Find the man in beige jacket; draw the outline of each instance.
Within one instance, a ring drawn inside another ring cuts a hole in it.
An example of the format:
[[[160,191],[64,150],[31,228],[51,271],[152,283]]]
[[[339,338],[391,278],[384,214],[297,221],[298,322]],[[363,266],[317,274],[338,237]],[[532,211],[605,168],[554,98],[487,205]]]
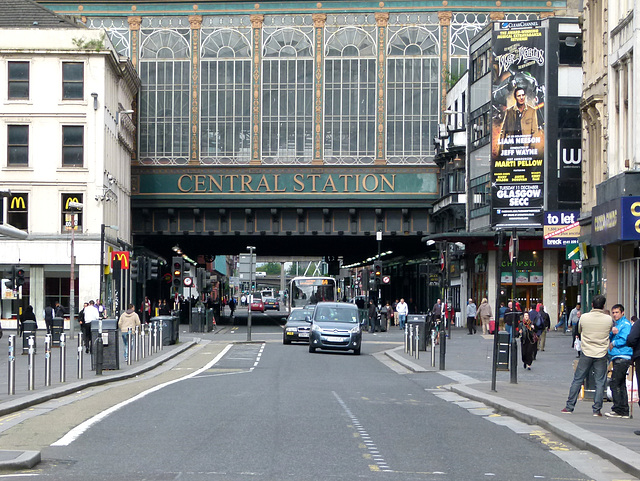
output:
[[[595,295],[592,301],[592,310],[580,317],[578,328],[581,338],[582,354],[578,362],[565,407],[561,412],[568,414],[573,412],[581,386],[588,374],[593,369],[595,376],[595,389],[594,402],[592,407],[594,416],[602,416],[601,411],[604,393],[607,370],[607,353],[609,345],[609,334],[613,326],[612,317],[603,311],[607,299],[601,295]]]
[[[120,329],[122,336],[124,348],[124,354],[125,362],[128,358],[129,351],[128,338],[128,329],[131,328],[134,332],[136,326],[140,326],[141,322],[139,317],[134,308],[133,304],[129,304],[127,309],[120,317],[118,323],[118,328]],[[131,347],[133,348],[133,344]]]

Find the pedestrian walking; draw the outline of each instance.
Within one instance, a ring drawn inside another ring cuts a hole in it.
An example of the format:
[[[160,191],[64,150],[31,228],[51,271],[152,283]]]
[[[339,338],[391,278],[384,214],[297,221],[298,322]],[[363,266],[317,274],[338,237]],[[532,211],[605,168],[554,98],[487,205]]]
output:
[[[545,350],[546,339],[547,333],[550,329],[550,323],[551,323],[549,314],[547,313],[544,304],[540,303],[539,313],[543,323],[543,327],[540,335],[539,336],[538,344],[538,348],[541,352]]]
[[[405,302],[403,297],[397,305],[397,309],[399,322],[399,328],[404,331],[407,316],[408,314],[408,306]]]
[[[467,323],[468,335],[471,335],[477,332],[475,325],[477,312],[477,308],[472,298],[470,298],[467,305],[466,309]]]
[[[368,312],[369,328],[369,332],[374,333],[376,332],[378,314],[378,310],[373,300],[369,300]]]
[[[510,339],[517,335],[517,330],[520,322],[520,318],[521,312],[517,307],[513,308],[513,302],[509,300],[507,309],[504,314],[505,326],[506,331],[510,333]]]
[[[477,312],[477,316],[482,324],[483,335],[487,334],[489,330],[489,323],[492,316],[492,311],[487,298],[483,298]]]
[[[579,359],[570,388],[566,406],[562,409],[562,413],[569,414],[574,411],[577,398],[583,383],[588,374],[593,370],[595,378],[595,393],[592,408],[594,416],[602,416],[601,411],[603,403],[604,392],[607,370],[607,354],[609,343],[609,336],[613,323],[612,317],[603,311],[606,301],[605,295],[595,295],[592,301],[592,310],[581,316],[578,325],[578,332],[581,337],[582,354]]]
[[[530,370],[535,355],[538,338],[535,332],[535,327],[532,322],[528,313],[524,313],[522,321],[521,350],[521,355],[524,366],[525,369]]]
[[[50,334],[52,329],[53,319],[55,316],[55,311],[53,306],[47,306],[44,310],[44,319],[46,327],[47,333],[48,334]],[[60,305],[57,303],[56,301],[56,305]]]
[[[614,322],[614,326],[611,330],[609,337],[608,355],[613,367],[610,382],[613,403],[611,412],[604,413],[607,417],[629,418],[629,406],[626,382],[627,372],[631,364],[631,360],[633,353],[633,348],[627,345],[627,339],[631,329],[631,324],[624,314],[624,307],[620,304],[616,304],[612,307],[611,312]]]
[[[99,312],[95,304],[94,300],[90,300],[87,306],[85,303],[84,314],[83,334],[85,342],[85,352],[88,353],[92,352],[91,331],[91,322],[99,320],[100,317]]]
[[[134,347],[135,340],[132,335],[132,344],[130,347],[129,342],[128,329],[131,328],[134,332],[136,327],[141,326],[140,318],[136,312],[133,304],[129,304],[127,309],[120,317],[118,323],[118,327],[120,330],[123,341],[124,349],[124,358],[127,362],[130,350],[129,347],[133,350],[135,346]]]

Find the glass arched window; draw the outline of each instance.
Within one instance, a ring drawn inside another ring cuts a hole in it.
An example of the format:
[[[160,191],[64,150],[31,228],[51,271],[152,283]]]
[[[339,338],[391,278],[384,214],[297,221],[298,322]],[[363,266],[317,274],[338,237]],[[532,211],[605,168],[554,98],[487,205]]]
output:
[[[387,82],[387,158],[389,163],[399,164],[431,162],[434,153],[433,142],[437,129],[439,106],[439,27],[397,26],[389,26]]]
[[[228,164],[246,164],[250,162],[251,110],[251,63],[250,28],[225,28],[214,30],[202,30],[201,67],[201,162],[207,164],[219,163]]]
[[[262,142],[262,151],[263,163],[276,164],[310,163],[312,158],[313,81],[313,46],[312,41],[313,27],[264,27],[262,32],[265,37],[263,55]]]
[[[375,27],[351,27],[327,28],[326,32],[325,85],[324,152],[325,164],[346,164],[373,163],[375,154],[376,77],[376,50]]]
[[[112,18],[106,17],[94,17],[87,19],[87,27],[91,29],[99,29],[103,28],[107,33],[110,40],[118,53],[123,56],[129,57],[131,56],[130,51],[129,26],[126,17],[116,17]]]
[[[488,23],[489,19],[488,14],[458,13],[453,16],[450,29],[450,50],[449,81],[454,82],[461,77],[468,68],[468,48],[470,44],[470,40]]]
[[[140,162],[145,163],[176,164],[187,164],[189,156],[189,128],[190,56],[189,41],[190,33],[188,29],[151,30],[147,33],[142,29],[142,35],[139,70],[142,83],[140,101]]]

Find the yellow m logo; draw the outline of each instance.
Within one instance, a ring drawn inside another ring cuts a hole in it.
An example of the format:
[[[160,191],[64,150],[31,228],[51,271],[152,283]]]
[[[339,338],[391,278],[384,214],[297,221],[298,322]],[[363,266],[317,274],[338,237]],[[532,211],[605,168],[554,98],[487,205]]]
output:
[[[65,203],[65,210],[69,210],[69,203],[71,202],[80,203],[80,202],[77,197],[68,197]]]
[[[10,208],[13,210],[26,210],[26,203],[24,197],[20,196],[13,196],[11,200]]]

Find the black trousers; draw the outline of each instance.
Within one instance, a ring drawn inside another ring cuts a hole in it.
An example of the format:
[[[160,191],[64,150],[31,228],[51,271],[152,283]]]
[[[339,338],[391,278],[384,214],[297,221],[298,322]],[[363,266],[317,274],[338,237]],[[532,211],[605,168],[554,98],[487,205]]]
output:
[[[473,317],[467,317],[467,326],[469,333],[470,334],[474,334],[472,333],[476,330],[475,325],[475,318]]]

